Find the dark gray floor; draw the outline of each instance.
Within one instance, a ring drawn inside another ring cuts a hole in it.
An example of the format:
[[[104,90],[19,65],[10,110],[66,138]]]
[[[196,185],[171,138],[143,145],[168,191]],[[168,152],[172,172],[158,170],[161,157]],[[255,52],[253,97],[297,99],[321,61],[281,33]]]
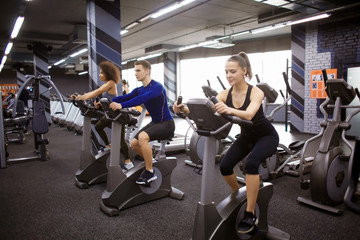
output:
[[[46,162],[34,161],[11,165],[6,169],[0,169],[0,240],[29,239],[146,239],[190,239],[193,226],[196,204],[199,199],[200,182],[201,177],[189,167],[184,165],[185,153],[176,154],[178,164],[173,173],[172,181],[174,186],[185,192],[185,200],[166,198],[128,209],[122,211],[120,216],[114,217],[108,217],[99,210],[99,201],[106,184],[101,184],[86,190],[78,189],[74,184],[74,173],[78,169],[80,156],[81,137],[77,136],[63,128],[52,126],[47,136],[50,140],[49,148],[51,159]],[[300,189],[298,178],[289,176],[285,176],[273,181],[274,193],[271,201],[268,216],[270,224],[291,234],[291,238],[297,240],[325,240],[337,239],[360,240],[360,216],[346,209],[342,204],[338,207],[344,210],[343,216],[335,216],[298,204],[295,199],[299,196],[309,196],[309,192]],[[223,181],[216,166],[214,202],[217,203],[231,191]],[[11,144],[8,149],[12,157],[30,154],[32,149],[31,134],[26,145]]]

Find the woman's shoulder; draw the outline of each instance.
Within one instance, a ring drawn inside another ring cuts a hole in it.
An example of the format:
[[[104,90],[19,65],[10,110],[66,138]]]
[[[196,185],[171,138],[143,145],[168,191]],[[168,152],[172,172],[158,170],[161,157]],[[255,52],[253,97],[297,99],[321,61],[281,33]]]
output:
[[[254,96],[262,97],[262,98],[264,97],[264,93],[261,89],[254,85],[250,85],[248,86],[252,86],[252,88],[251,95]]]

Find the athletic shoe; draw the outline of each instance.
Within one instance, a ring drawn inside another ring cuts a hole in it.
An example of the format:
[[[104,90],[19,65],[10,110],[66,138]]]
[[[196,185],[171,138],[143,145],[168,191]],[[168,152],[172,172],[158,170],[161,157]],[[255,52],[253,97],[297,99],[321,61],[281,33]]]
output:
[[[243,218],[240,222],[237,228],[238,233],[243,234],[249,233],[249,232],[253,231],[258,223],[258,221],[255,215],[251,212],[248,212],[246,210]]]
[[[135,182],[138,184],[142,185],[146,185],[157,179],[157,177],[155,173],[153,172],[147,171],[149,170],[144,170],[141,174],[137,181]]]
[[[134,166],[133,162],[130,161],[129,163],[125,163],[124,166],[127,170],[129,170],[133,168],[134,168]]]

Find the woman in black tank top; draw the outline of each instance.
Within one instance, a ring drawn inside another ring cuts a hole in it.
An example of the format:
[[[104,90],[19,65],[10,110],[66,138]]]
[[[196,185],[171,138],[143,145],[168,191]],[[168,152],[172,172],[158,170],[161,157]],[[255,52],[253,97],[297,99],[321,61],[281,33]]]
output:
[[[237,163],[247,156],[245,167],[246,177],[247,201],[247,205],[244,217],[240,222],[237,229],[239,233],[248,233],[254,230],[256,224],[255,207],[260,183],[260,179],[258,170],[261,163],[264,161],[276,151],[279,141],[278,134],[270,122],[265,118],[262,107],[262,102],[265,94],[257,87],[248,84],[245,80],[247,78],[250,80],[252,76],[251,66],[248,57],[245,52],[242,52],[229,58],[225,65],[226,76],[231,88],[218,94],[217,98],[219,101],[215,106],[216,111],[222,114],[234,115],[242,119],[253,121],[253,126],[241,126],[241,134],[232,145],[223,159],[220,164],[220,170],[225,180],[233,191],[238,191],[239,186],[233,169]]]
[[[220,163],[220,170],[225,180],[235,193],[240,187],[238,183],[233,169],[237,163],[247,156],[245,167],[246,176],[247,206],[244,216],[237,227],[238,233],[248,233],[254,230],[256,224],[255,207],[259,190],[260,180],[258,169],[261,163],[264,161],[276,151],[279,141],[278,134],[270,122],[265,118],[262,107],[262,102],[265,94],[260,89],[255,86],[249,85],[245,80],[246,78],[251,79],[252,75],[251,66],[248,57],[244,52],[231,56],[227,61],[225,65],[226,78],[232,87],[223,91],[218,94],[217,98],[219,102],[214,106],[215,110],[221,114],[226,114],[236,116],[242,119],[253,121],[253,126],[241,126],[241,135],[235,141],[229,149],[226,155]],[[173,107],[175,113],[182,112],[189,115],[189,109],[182,104],[177,105],[177,101]]]

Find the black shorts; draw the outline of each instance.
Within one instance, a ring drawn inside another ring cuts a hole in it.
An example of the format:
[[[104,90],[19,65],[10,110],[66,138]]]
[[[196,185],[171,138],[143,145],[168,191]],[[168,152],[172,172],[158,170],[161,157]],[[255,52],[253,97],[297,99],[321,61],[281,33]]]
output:
[[[154,123],[156,122],[151,122],[141,129],[134,137],[134,138],[138,140],[138,135],[143,131],[145,131],[148,135],[150,139],[150,141],[157,140],[163,140],[171,138],[174,136],[175,126],[174,120],[172,119],[164,122],[160,122]]]

